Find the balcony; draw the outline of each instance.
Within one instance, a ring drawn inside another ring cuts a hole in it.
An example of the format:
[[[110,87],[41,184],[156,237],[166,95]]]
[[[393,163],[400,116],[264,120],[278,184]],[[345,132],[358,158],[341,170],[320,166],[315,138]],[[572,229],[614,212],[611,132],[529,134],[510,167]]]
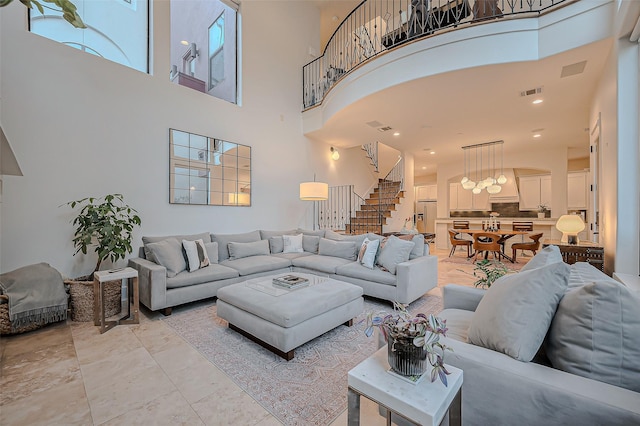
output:
[[[369,0],[365,0],[349,14],[336,30],[325,47],[323,55],[303,67],[303,108],[306,110],[321,104],[332,88],[352,71],[371,60],[402,46],[447,32],[493,22],[513,19],[537,17],[578,0]]]

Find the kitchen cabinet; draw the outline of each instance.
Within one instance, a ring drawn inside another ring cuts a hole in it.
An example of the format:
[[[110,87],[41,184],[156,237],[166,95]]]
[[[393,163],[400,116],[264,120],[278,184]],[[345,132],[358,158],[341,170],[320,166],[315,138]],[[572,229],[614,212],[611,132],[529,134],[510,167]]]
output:
[[[567,201],[568,209],[575,210],[586,210],[588,207],[588,172],[572,172],[568,174],[567,197]]]
[[[432,184],[434,185],[430,185],[420,186],[416,187],[416,201],[437,201],[437,184]]]
[[[552,192],[551,183],[551,175],[538,175],[536,176],[523,176],[519,178],[520,210],[537,210],[539,205],[543,204],[550,208],[551,208],[551,196]]]
[[[484,190],[479,193],[481,194],[473,194],[471,190],[464,189],[460,183],[450,183],[449,200],[449,209],[453,211],[459,210],[466,211],[471,211],[475,210],[486,211],[490,210],[489,194]]]

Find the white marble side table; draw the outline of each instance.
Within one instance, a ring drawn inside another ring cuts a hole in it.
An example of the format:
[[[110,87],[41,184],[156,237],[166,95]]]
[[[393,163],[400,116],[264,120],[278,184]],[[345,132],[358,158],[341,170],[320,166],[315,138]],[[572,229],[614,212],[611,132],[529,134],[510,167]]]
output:
[[[99,326],[101,334],[120,324],[139,324],[139,298],[138,271],[130,267],[120,269],[98,271],[94,273],[94,282],[93,286],[94,300],[94,325]],[[106,321],[105,317],[104,288],[104,283],[108,281],[124,280],[127,279],[127,293],[126,314],[119,319],[115,320]]]
[[[348,426],[360,425],[360,396],[364,396],[385,408],[387,412],[387,425],[391,425],[391,414],[394,413],[415,424],[436,426],[440,424],[449,410],[449,425],[461,425],[461,405],[463,373],[460,369],[447,365],[447,369],[451,374],[447,376],[448,386],[446,387],[438,379],[432,383],[429,377],[425,377],[417,384],[410,383],[387,372],[389,365],[387,359],[387,347],[385,346],[348,372]]]

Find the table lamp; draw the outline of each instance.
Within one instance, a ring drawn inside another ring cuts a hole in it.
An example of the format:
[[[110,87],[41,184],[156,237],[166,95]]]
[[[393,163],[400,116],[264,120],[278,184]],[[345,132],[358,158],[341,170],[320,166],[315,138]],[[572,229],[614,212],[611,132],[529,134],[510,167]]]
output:
[[[579,215],[572,214],[570,215],[562,215],[558,220],[556,224],[556,228],[563,233],[562,237],[561,242],[565,242],[573,245],[578,244],[578,233],[585,229],[585,224],[582,219]]]

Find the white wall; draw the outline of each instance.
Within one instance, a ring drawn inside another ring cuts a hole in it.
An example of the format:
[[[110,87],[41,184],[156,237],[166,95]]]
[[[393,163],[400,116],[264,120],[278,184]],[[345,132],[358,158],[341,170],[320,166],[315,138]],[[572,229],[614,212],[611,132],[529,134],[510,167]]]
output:
[[[279,229],[310,225],[309,204],[298,200],[298,183],[309,178],[315,161],[312,157],[314,144],[301,135],[300,116],[302,95],[301,66],[309,60],[308,46],[319,46],[319,12],[311,2],[243,2],[243,106],[239,107],[193,90],[172,84],[167,77],[170,68],[169,47],[169,1],[156,0],[153,5],[153,76],[141,73],[59,44],[26,31],[25,7],[16,1],[1,10],[1,121],[24,173],[23,177],[5,176],[2,209],[1,271],[6,271],[35,262],[48,262],[68,276],[77,276],[90,271],[95,260],[80,256],[72,257],[72,211],[61,205],[71,200],[120,192],[142,217],[142,227],[135,232],[134,246],[140,246],[140,236],[198,232],[242,232],[260,228]],[[217,207],[170,205],[168,201],[168,128],[176,128],[252,146],[252,207]]]

